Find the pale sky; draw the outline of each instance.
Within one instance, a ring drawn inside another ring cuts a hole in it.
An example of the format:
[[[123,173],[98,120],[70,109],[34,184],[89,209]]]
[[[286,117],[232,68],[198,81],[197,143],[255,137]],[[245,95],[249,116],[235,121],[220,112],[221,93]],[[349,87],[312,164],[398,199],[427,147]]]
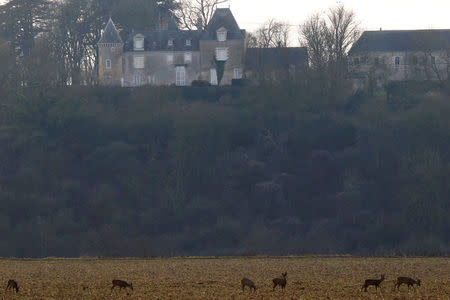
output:
[[[231,0],[227,4],[221,7],[230,7],[241,28],[249,31],[253,31],[260,26],[267,20],[271,18],[286,22],[291,25],[291,30],[290,45],[298,45],[298,25],[303,23],[310,16],[316,12],[326,12],[330,7],[334,6],[338,3],[343,3],[345,7],[354,11],[360,23],[363,30],[379,30],[381,27],[383,30],[402,29],[450,29],[450,0],[342,0],[340,1],[332,0]]]
[[[330,7],[338,3],[342,3],[348,8],[353,10],[360,21],[364,30],[377,30],[381,27],[386,30],[391,29],[439,29],[441,28],[450,29],[450,0],[344,0],[340,1],[322,0],[230,0],[230,6],[240,26],[244,29],[251,31],[258,27],[267,19],[272,17],[290,23],[296,31],[296,25],[300,24],[309,16],[315,12],[325,11]]]

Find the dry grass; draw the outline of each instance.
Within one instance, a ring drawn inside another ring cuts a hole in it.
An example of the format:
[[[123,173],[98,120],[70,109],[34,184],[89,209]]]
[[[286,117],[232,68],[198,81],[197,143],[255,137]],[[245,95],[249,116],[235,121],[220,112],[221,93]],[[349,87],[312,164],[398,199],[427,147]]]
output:
[[[284,258],[221,258],[217,259],[195,258],[185,258],[138,260],[53,259],[41,260],[0,260],[0,276],[5,288],[8,279],[12,278],[18,281],[20,288],[19,294],[0,289],[0,299],[8,300],[21,299],[53,299],[57,300],[74,299],[94,300],[99,299],[178,299],[182,300],[221,299],[265,299],[289,300],[296,299],[393,299],[401,300],[412,299],[450,299],[450,258],[382,258],[322,257],[288,257]],[[399,291],[393,291],[394,279],[399,275],[422,279],[422,286],[408,291],[407,286],[402,286]],[[380,273],[385,273],[387,278],[381,285],[381,291],[376,292],[371,286],[367,293],[359,291],[365,278],[379,278]],[[271,279],[280,275],[284,271],[288,271],[288,282],[285,293],[278,290],[272,292]],[[133,283],[134,291],[110,291],[112,279],[121,279]],[[259,289],[255,293],[241,292],[240,281],[243,276],[253,279]]]

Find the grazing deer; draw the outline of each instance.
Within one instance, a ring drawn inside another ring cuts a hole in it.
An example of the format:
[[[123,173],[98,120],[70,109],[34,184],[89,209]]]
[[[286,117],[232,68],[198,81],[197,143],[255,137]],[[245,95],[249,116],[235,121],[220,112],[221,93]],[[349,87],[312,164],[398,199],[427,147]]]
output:
[[[367,287],[371,286],[372,284],[377,290],[380,285],[382,281],[383,282],[385,278],[385,276],[386,275],[382,274],[380,279],[366,279],[361,289],[361,292],[363,288],[366,293],[367,291]]]
[[[128,287],[132,290],[133,290],[133,286],[132,283],[128,284],[127,282],[120,280],[114,280],[112,281],[113,287],[112,285],[111,292],[116,286],[120,288],[120,291],[123,287],[124,288],[126,289]]]
[[[243,292],[246,285],[247,287],[248,285],[250,292],[253,288],[253,291],[256,291],[256,287],[253,281],[247,278],[243,278],[241,281],[242,289]]]
[[[19,292],[19,288],[18,283],[14,280],[9,280],[7,284],[7,286],[5,290],[5,292],[9,289],[15,290],[17,294]]]
[[[420,287],[421,283],[420,279],[415,280],[409,277],[398,277],[395,286],[398,290],[401,284],[407,284],[408,288],[408,290],[415,284]]]
[[[287,273],[288,272],[284,272],[283,274],[282,272],[282,276],[280,279],[280,277],[273,279],[273,285],[274,283],[273,290],[274,291],[276,286],[278,285],[280,286],[282,290],[284,290],[287,283],[286,279]]]

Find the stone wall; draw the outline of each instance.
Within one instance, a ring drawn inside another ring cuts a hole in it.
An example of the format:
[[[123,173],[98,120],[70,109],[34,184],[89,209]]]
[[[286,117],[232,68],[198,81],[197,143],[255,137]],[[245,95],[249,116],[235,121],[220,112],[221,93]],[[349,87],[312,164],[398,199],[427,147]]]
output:
[[[234,76],[234,68],[240,68],[241,75],[244,68],[245,44],[244,40],[229,40],[224,42],[212,41],[200,41],[201,65],[201,78],[204,80],[210,81],[210,70],[216,68],[214,61],[214,58],[216,54],[216,47],[224,48],[228,48],[228,59],[225,64],[225,68],[223,77],[221,81],[221,85],[230,85]]]
[[[123,74],[123,65],[122,61],[123,49],[123,44],[98,44],[99,56],[99,62],[98,71],[100,84],[105,85],[120,85]],[[111,60],[111,68],[109,69],[106,68],[106,62],[107,58]]]
[[[188,52],[192,54],[192,59],[190,63],[185,62],[185,52],[162,51],[140,52],[135,51],[124,53],[124,86],[151,85],[174,85],[176,82],[176,66],[185,66],[186,77],[185,84],[190,85],[192,81],[199,78],[200,70],[200,53],[197,51]],[[134,56],[144,56],[144,69],[136,69],[134,66]],[[169,63],[168,58],[169,55],[173,55],[173,61]],[[136,77],[140,77],[139,82],[136,81]]]

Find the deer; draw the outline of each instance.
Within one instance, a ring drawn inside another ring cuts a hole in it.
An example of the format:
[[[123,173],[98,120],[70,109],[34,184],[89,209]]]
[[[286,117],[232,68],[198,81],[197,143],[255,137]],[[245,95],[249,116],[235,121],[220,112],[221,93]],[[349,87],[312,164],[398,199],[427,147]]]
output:
[[[251,280],[247,278],[243,278],[241,281],[242,289],[243,292],[246,285],[247,287],[248,285],[250,292],[253,288],[254,293],[256,291],[256,287],[254,282]]]
[[[10,279],[7,284],[7,286],[5,290],[5,292],[9,289],[15,290],[17,294],[19,292],[19,288],[18,283],[14,280]]]
[[[128,287],[132,290],[133,290],[133,286],[131,282],[129,285],[126,281],[120,280],[112,280],[113,287],[112,285],[111,290],[112,291],[116,286],[119,287],[121,291],[123,287],[124,288],[126,289]]]
[[[407,284],[408,288],[408,290],[415,284],[420,287],[421,283],[420,279],[415,280],[409,277],[398,277],[395,286],[398,290],[401,284]]]
[[[284,272],[283,274],[282,272],[282,277],[275,278],[272,280],[274,285],[273,286],[273,291],[275,291],[275,288],[278,284],[284,292],[285,288],[285,287],[287,283],[286,279],[287,273],[288,272]]]
[[[366,293],[367,291],[367,287],[371,286],[371,285],[375,286],[376,290],[377,290],[381,283],[382,282],[385,280],[385,276],[386,275],[382,274],[380,279],[366,279],[362,287],[361,288],[361,292],[363,288]]]

